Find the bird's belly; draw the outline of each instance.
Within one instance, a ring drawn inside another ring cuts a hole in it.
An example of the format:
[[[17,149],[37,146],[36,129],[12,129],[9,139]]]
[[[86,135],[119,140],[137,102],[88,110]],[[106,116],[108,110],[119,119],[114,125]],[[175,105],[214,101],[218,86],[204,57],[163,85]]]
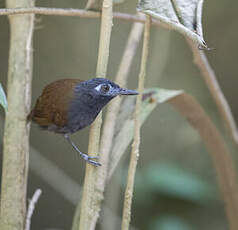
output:
[[[83,126],[78,124],[67,126],[69,125],[62,126],[58,126],[54,124],[50,124],[52,125],[44,126],[39,126],[44,130],[45,130],[56,133],[63,134],[71,134],[76,132],[82,129],[87,126]]]
[[[63,134],[71,133],[70,129],[66,126],[58,126],[54,124],[52,124],[45,126],[39,125],[41,129],[56,133]]]
[[[92,115],[92,113],[90,117],[90,115],[86,115],[86,113],[83,117],[81,113],[81,116],[77,116],[77,115],[73,117],[73,120],[72,117],[68,121],[68,122],[65,128],[66,129],[70,132],[68,133],[74,133],[90,125],[95,119],[97,115],[97,114]]]

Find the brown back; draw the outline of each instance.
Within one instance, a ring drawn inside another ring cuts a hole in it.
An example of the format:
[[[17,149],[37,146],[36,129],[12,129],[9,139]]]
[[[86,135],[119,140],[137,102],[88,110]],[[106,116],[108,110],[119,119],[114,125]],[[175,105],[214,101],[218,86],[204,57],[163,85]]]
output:
[[[67,113],[69,104],[73,97],[74,87],[82,81],[78,79],[62,79],[51,83],[45,87],[41,96],[37,100],[36,105],[27,118],[32,120],[41,126],[45,127],[51,125],[55,125],[61,127],[65,126],[67,122]]]

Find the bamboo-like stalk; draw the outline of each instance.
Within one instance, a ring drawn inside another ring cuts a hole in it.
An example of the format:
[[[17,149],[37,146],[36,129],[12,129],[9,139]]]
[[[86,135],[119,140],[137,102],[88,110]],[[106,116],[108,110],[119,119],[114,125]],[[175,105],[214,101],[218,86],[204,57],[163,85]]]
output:
[[[122,98],[117,97],[112,103],[107,112],[103,128],[101,140],[100,145],[100,163],[102,163],[103,167],[98,168],[97,173],[97,177],[95,195],[97,199],[96,203],[101,204],[103,198],[103,194],[105,187],[105,183],[107,178],[109,162],[109,153],[111,148],[117,114],[118,114]],[[125,86],[127,79],[127,77],[136,48],[140,40],[144,25],[140,23],[135,23],[131,31],[125,50],[115,81],[122,86]],[[100,205],[98,206],[97,213],[92,220],[92,224],[96,225],[97,220],[99,215]]]
[[[32,41],[34,22],[34,14],[30,15],[21,15],[9,16],[10,28],[10,47],[9,56],[8,79],[7,95],[8,101],[8,110],[6,113],[3,144],[3,169],[2,176],[1,199],[0,226],[0,230],[23,230],[24,228],[26,211],[26,194],[28,171],[29,147],[29,127],[26,118],[30,110],[31,96],[32,64]],[[34,1],[30,0],[7,0],[6,3],[7,7],[11,8],[18,7],[34,7]]]
[[[91,220],[96,217],[94,216],[99,214],[98,210],[100,209],[100,204],[96,202],[97,198],[95,195],[95,185],[97,177],[97,168],[91,165],[87,164],[86,168],[85,177],[82,200],[81,209],[79,228],[81,230],[86,230],[95,229],[96,223]],[[107,67],[109,55],[109,50],[111,33],[112,25],[112,0],[104,0],[103,2],[102,9],[101,28],[100,32],[99,49],[97,67],[96,73],[97,77],[106,77]],[[100,114],[95,121],[92,126],[90,130],[88,150],[89,154],[94,154],[99,152],[99,148],[100,130],[102,119]]]
[[[128,176],[127,183],[124,200],[122,223],[121,229],[124,230],[128,230],[129,228],[131,216],[131,207],[133,194],[134,182],[136,170],[137,162],[139,157],[140,135],[140,130],[141,124],[140,117],[140,113],[142,101],[142,95],[144,88],[144,84],[146,72],[146,68],[148,56],[149,48],[150,31],[151,27],[151,20],[150,16],[146,16],[146,21],[144,31],[143,47],[142,54],[140,70],[139,77],[138,87],[139,95],[137,96],[135,112],[135,121],[134,140],[132,146],[131,157],[128,172]]]

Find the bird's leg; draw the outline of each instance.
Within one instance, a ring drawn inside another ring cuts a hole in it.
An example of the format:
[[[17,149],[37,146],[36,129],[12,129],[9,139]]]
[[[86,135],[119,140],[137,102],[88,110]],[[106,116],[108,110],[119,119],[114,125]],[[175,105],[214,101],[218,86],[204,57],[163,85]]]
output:
[[[80,155],[84,160],[91,164],[95,166],[101,166],[101,164],[95,161],[91,160],[92,159],[99,158],[96,156],[90,156],[81,152],[78,148],[70,138],[68,134],[64,134],[64,136],[66,139],[72,146]]]

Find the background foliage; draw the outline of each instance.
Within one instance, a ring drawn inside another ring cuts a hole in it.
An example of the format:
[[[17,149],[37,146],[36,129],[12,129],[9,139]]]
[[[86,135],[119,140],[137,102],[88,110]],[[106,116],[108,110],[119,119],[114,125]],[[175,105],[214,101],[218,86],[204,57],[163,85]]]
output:
[[[164,230],[181,229],[227,229],[227,225],[222,202],[216,184],[214,170],[206,150],[198,135],[171,106],[164,104],[157,107],[143,127],[142,134],[141,156],[136,179],[135,198],[133,205],[132,226],[141,229],[159,229]],[[60,136],[41,131],[33,125],[31,132],[31,144],[32,148],[30,160],[29,198],[38,186],[43,189],[43,194],[38,204],[33,217],[32,229],[70,229],[75,206],[78,198],[78,184],[82,186],[85,163],[78,158],[74,152]],[[96,66],[99,31],[99,20],[70,17],[48,16],[37,16],[34,46],[33,103],[46,84],[59,78],[76,77],[87,79],[94,75]],[[195,96],[209,114],[220,129],[224,131],[219,115],[196,66],[192,62],[192,55],[184,39],[180,34],[160,28],[153,28],[147,78],[146,87],[157,87],[173,89],[182,89]],[[237,92],[237,44],[238,34],[236,30],[237,24],[236,3],[229,4],[224,0],[216,3],[205,1],[203,18],[204,36],[209,48],[214,46],[215,50],[207,52],[207,56],[217,75],[218,80],[236,118],[238,111],[236,96]],[[131,24],[130,22],[114,20],[109,63],[109,78],[113,79],[119,63]],[[117,170],[107,189],[106,207],[113,210],[114,214],[120,216],[128,157],[122,159],[122,167]],[[0,37],[0,80],[6,90],[9,33],[7,17],[0,17],[1,32]],[[35,3],[39,6],[74,8],[84,8],[86,1],[41,0]],[[139,68],[140,55],[136,55],[129,79],[129,88],[136,88]],[[118,229],[111,227],[116,223],[105,208],[103,217],[99,222],[98,229]],[[74,139],[83,151],[87,150],[88,129],[75,134]],[[132,0],[116,6],[113,10],[125,12],[135,13],[136,0]],[[0,133],[2,138],[4,112],[1,108]],[[4,8],[4,2],[0,0],[0,7]],[[237,160],[235,153],[232,159]],[[62,170],[60,175],[57,170]]]

